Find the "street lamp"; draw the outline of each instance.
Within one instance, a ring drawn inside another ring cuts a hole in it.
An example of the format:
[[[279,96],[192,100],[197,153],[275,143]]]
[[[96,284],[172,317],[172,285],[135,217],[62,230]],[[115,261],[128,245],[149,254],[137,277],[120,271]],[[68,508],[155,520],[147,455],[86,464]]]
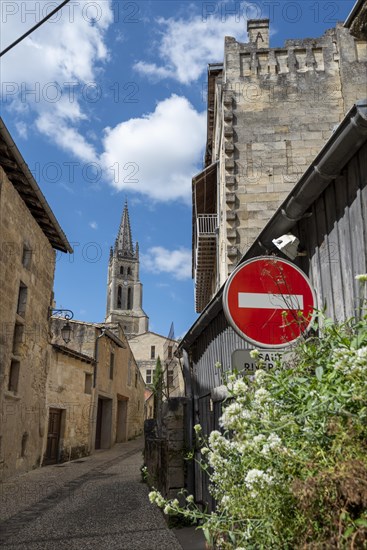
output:
[[[56,314],[60,314],[60,317],[64,318],[66,322],[64,326],[61,329],[61,335],[66,345],[67,344],[71,341],[72,328],[69,322],[73,317],[74,315],[71,310],[63,309],[56,309],[50,308],[50,316],[56,313]]]

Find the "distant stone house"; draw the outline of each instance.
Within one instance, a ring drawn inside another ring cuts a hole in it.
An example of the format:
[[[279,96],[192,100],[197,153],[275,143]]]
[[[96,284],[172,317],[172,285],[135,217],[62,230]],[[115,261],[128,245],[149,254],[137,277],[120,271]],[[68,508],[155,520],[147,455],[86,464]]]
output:
[[[117,442],[123,442],[142,433],[144,418],[144,395],[145,385],[121,326],[117,324],[99,324],[70,320],[72,331],[71,341],[67,344],[62,346],[61,330],[64,319],[52,318],[52,337],[54,345],[54,360],[51,367],[52,373],[48,390],[48,402],[50,414],[55,413],[55,408],[59,409],[59,425],[57,457],[77,456],[81,454],[88,454],[99,448],[109,448]],[[64,400],[56,400],[60,405],[55,407],[55,393],[58,389]],[[56,460],[51,458],[45,455],[45,461]]]
[[[72,253],[72,249],[50,208],[1,118],[0,121],[0,245],[1,249],[0,266],[1,273],[0,294],[0,415],[0,478],[4,479],[15,474],[24,472],[41,465],[44,440],[47,430],[46,390],[51,354],[49,343],[49,309],[51,305],[55,263],[55,250]]]
[[[175,354],[179,343],[174,339],[168,338],[148,330],[147,332],[133,337],[129,339],[129,343],[146,385],[149,387],[153,385],[156,369],[156,363],[159,356],[163,372],[164,392],[166,398],[173,397],[178,397],[184,395],[184,383],[181,366],[179,358]]]

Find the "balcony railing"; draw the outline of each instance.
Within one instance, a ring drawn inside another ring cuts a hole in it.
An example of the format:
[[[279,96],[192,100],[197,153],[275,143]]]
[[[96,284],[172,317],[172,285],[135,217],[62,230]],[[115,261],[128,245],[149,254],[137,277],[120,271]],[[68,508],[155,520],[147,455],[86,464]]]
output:
[[[203,310],[205,306],[210,300],[213,287],[213,276],[215,276],[215,269],[217,249],[216,235],[217,223],[217,214],[201,214],[197,216],[197,224],[195,270],[195,291],[196,311],[199,312]]]
[[[215,231],[217,227],[217,214],[199,214],[197,217],[197,231],[198,237],[207,235],[210,236],[215,236]]]

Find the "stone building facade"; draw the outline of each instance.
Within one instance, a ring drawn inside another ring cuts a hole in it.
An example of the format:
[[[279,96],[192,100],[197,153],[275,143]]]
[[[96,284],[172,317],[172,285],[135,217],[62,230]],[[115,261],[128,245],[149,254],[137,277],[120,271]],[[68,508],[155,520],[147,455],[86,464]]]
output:
[[[139,256],[139,247],[137,242],[134,248],[132,239],[128,208],[127,203],[125,203],[120,225],[114,248],[111,247],[108,270],[106,322],[119,322],[123,327],[125,334],[129,337],[148,331],[148,318],[142,309],[142,283],[140,282],[139,269],[140,265]]]
[[[53,344],[52,348],[49,374],[47,382],[47,398],[46,403],[48,414],[48,427],[46,439],[44,443],[44,452],[43,465],[75,459],[89,454],[92,446],[93,406],[93,376],[96,363],[94,358],[77,352],[62,345]]]
[[[120,324],[99,324],[76,321],[70,321],[72,328],[72,337],[68,344],[62,346],[61,329],[63,320],[54,318],[52,322],[53,341],[56,346],[58,363],[53,365],[53,380],[60,380],[61,391],[65,402],[59,401],[60,414],[63,418],[59,432],[58,456],[66,456],[68,452],[75,456],[80,452],[88,454],[99,448],[110,448],[114,443],[126,441],[142,433],[144,418],[144,399],[145,384]],[[80,427],[79,438],[74,437],[74,446],[65,434],[75,431],[76,424]],[[55,388],[52,394],[48,394],[49,410],[55,408]],[[60,362],[60,352],[69,357],[66,361],[64,356]],[[63,364],[65,369],[61,370]]]
[[[175,355],[178,345],[175,339],[165,337],[153,332],[149,331],[129,339],[129,343],[142,375],[145,382],[148,387],[153,384],[156,367],[157,358],[160,358],[163,371],[165,397],[178,397],[184,395],[184,384],[180,361]]]
[[[4,479],[17,473],[21,473],[41,465],[44,438],[47,430],[46,395],[47,378],[50,364],[51,349],[49,345],[49,309],[51,305],[55,262],[55,249],[65,252],[73,252],[43,195],[4,124],[0,118],[0,236],[1,256],[0,315],[1,319],[0,336],[0,477]]]
[[[355,38],[341,24],[317,38],[297,40],[287,40],[283,48],[271,48],[269,44],[269,20],[249,20],[248,25],[249,43],[238,43],[234,37],[225,37],[224,63],[208,65],[208,106],[205,169],[193,179],[193,273],[195,280],[196,310],[201,312],[223,283],[269,219],[349,110],[357,100],[365,95],[367,83],[367,44],[364,38]]]

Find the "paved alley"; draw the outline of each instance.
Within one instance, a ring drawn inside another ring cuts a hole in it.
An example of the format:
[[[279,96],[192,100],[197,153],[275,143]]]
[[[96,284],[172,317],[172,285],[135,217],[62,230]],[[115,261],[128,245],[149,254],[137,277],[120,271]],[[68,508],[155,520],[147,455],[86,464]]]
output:
[[[24,549],[28,550],[83,549],[174,550],[181,550],[181,546],[172,532],[168,529],[160,511],[148,501],[148,486],[141,482],[140,467],[142,463],[142,453],[143,439],[133,441],[116,445],[113,449],[98,452],[92,456],[70,462],[38,469],[6,482],[0,485],[0,547],[9,550]]]

